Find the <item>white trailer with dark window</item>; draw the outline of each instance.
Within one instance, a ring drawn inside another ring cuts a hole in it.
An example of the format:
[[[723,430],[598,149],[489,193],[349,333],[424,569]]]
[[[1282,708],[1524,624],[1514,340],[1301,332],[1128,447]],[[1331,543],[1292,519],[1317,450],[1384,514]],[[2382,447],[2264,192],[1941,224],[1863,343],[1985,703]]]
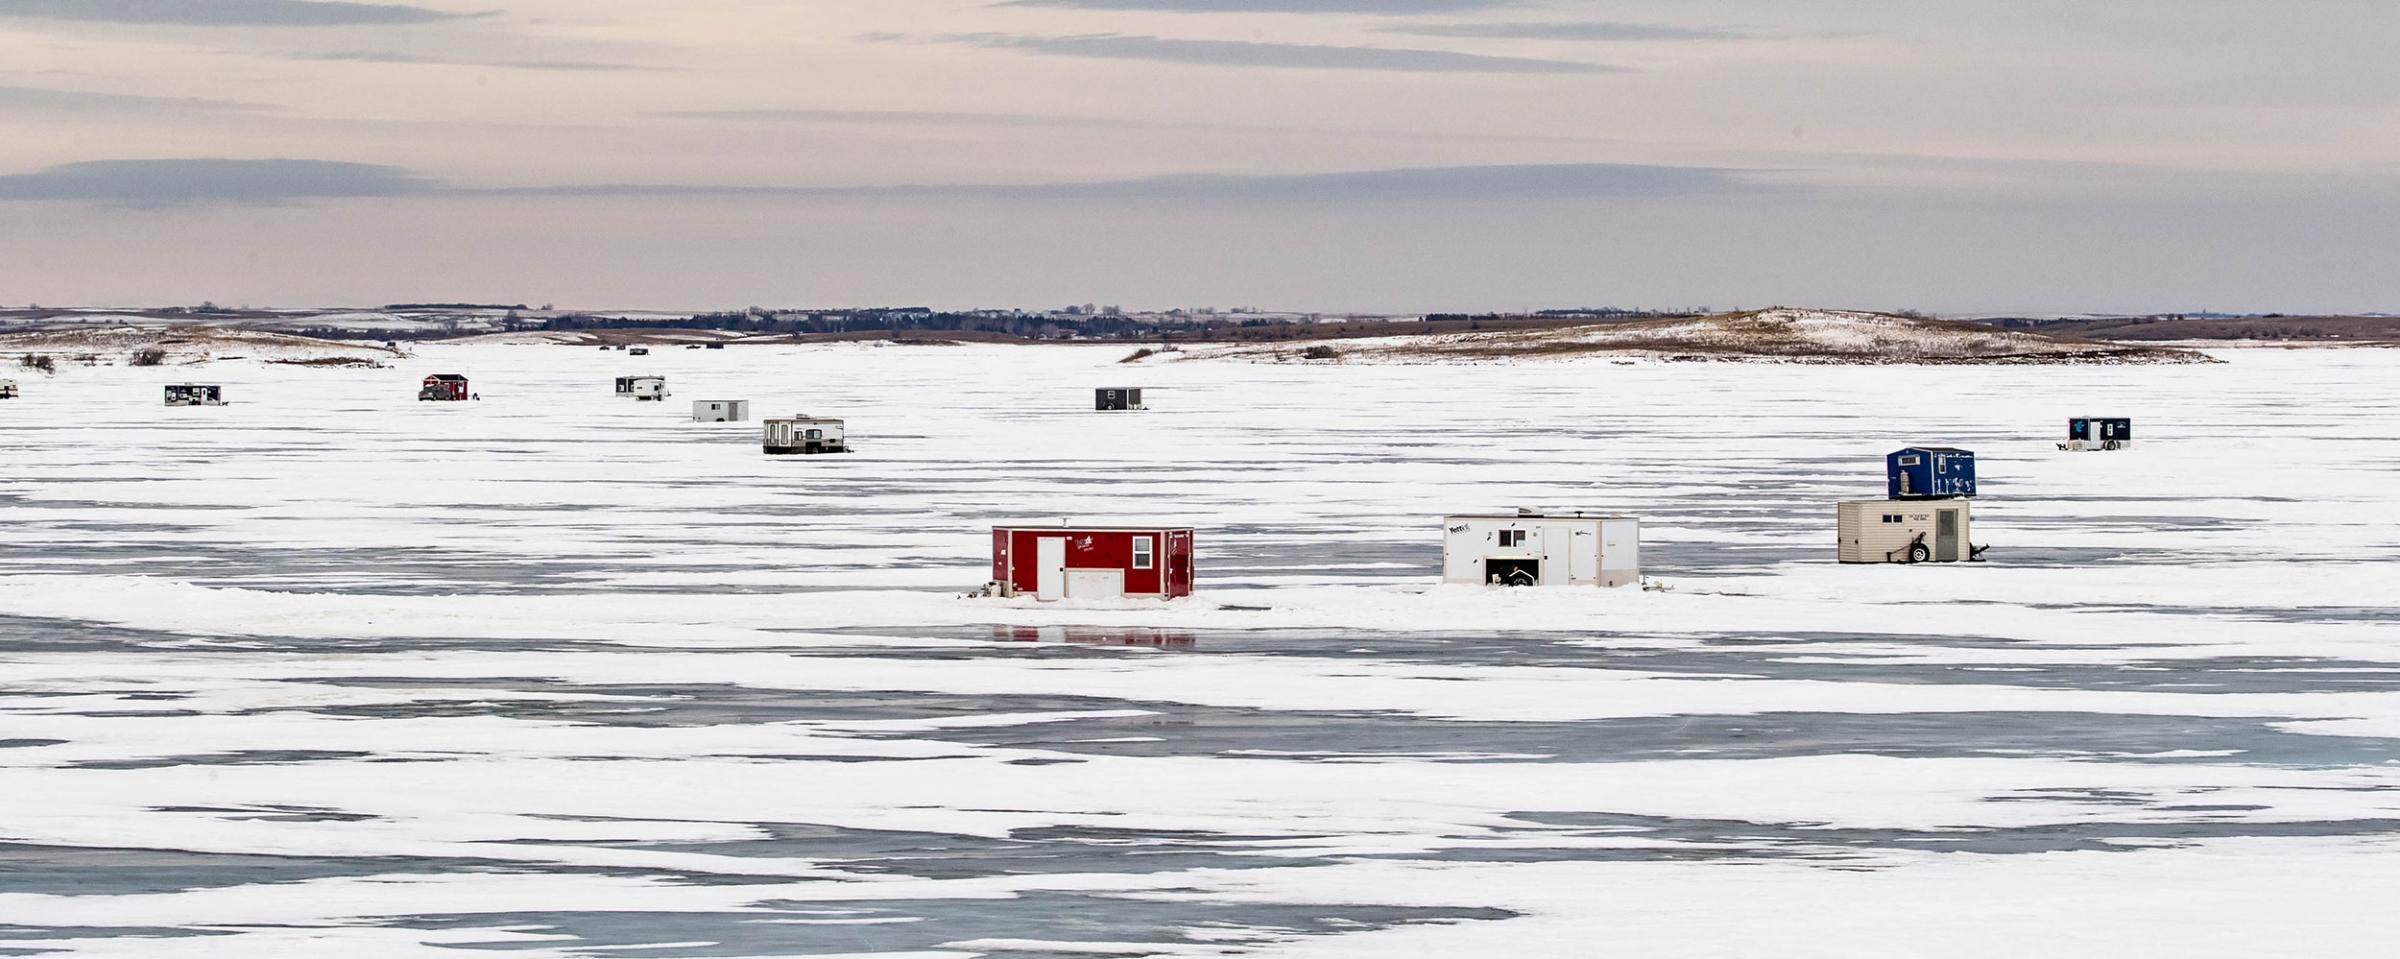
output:
[[[750,400],[722,400],[720,401],[694,401],[692,418],[694,422],[744,422],[750,418]]]
[[[20,390],[17,382],[12,379],[0,379],[0,399],[13,399],[20,397]]]
[[[1640,523],[1637,518],[1566,513],[1544,513],[1528,510],[1512,515],[1457,515],[1444,518],[1443,583],[1521,586],[1583,586],[1616,587],[1640,583]]]
[[[1971,500],[1962,498],[1930,500],[1867,500],[1839,502],[1839,560],[1843,563],[1906,563],[1971,561],[1978,558],[1970,542]]]
[[[661,401],[669,395],[664,376],[644,375],[642,376],[624,376],[616,378],[616,395],[622,398],[627,397],[641,401]]]
[[[848,452],[844,420],[802,415],[789,418],[770,418],[763,421],[763,451],[771,455],[838,453]]]

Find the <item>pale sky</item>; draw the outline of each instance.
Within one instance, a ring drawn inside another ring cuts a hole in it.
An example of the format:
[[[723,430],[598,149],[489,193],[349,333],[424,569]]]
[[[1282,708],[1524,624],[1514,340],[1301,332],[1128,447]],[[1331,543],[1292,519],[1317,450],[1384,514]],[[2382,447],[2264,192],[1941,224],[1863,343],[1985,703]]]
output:
[[[626,308],[1126,305],[1413,311],[1598,306],[1820,306],[1958,311],[2400,311],[2400,12],[2392,0],[1822,0],[409,0],[0,0],[0,305],[228,303],[304,306],[467,300]]]

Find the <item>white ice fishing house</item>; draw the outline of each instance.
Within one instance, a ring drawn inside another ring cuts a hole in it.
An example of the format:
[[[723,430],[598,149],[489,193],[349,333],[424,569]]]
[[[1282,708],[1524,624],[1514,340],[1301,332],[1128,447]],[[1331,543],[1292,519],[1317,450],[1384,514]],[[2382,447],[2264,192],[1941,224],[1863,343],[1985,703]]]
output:
[[[626,376],[616,378],[616,395],[643,401],[661,401],[669,395],[664,376]]]
[[[750,418],[750,400],[731,400],[729,401],[694,401],[692,418],[694,422],[744,422]]]
[[[1968,561],[1978,558],[1969,542],[1971,500],[1960,498],[1924,500],[1867,500],[1839,502],[1839,561],[1843,563],[1903,563]]]
[[[20,390],[16,381],[9,379],[0,379],[0,399],[11,399],[20,397]]]
[[[1443,583],[1525,586],[1590,586],[1613,587],[1637,584],[1640,579],[1640,526],[1638,518],[1576,514],[1548,514],[1522,509],[1514,515],[1458,515],[1444,518]]]

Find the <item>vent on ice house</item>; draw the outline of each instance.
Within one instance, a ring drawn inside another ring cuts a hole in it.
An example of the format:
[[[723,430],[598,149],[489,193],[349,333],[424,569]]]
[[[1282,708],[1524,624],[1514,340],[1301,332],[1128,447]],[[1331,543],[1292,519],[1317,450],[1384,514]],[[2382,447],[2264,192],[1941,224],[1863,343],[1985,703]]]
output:
[[[643,401],[661,401],[669,395],[664,376],[643,375],[644,376],[618,376],[615,381],[615,394],[621,398],[628,397]]]
[[[177,407],[220,406],[227,405],[222,397],[222,386],[210,384],[173,384],[164,387],[164,402],[166,406]]]
[[[1140,597],[1166,599],[1191,595],[1193,584],[1193,529],[1173,527],[994,527],[992,534],[992,581],[1002,595],[1032,595],[1039,599]]]
[[[763,421],[763,446],[765,453],[773,455],[836,453],[847,452],[844,421],[839,419],[818,418],[802,415],[790,418],[770,418]]]
[[[1519,586],[1583,586],[1616,587],[1639,583],[1640,523],[1636,518],[1522,510],[1512,515],[1454,515],[1443,519],[1443,583]]]
[[[1147,409],[1143,402],[1142,388],[1098,388],[1095,394],[1095,409],[1099,411],[1138,411]]]
[[[466,401],[470,395],[467,377],[455,374],[435,374],[426,377],[423,381],[418,397],[419,401]]]
[[[1895,499],[1935,499],[1976,496],[1975,454],[1967,450],[1942,447],[1910,447],[1887,455],[1887,475],[1888,497]]]
[[[2131,418],[2091,417],[2077,417],[2068,420],[2067,441],[2058,445],[2060,449],[2073,451],[2116,450],[2129,447],[2132,441]]]
[[[731,400],[729,401],[694,401],[692,418],[694,422],[739,422],[748,421],[750,414],[750,402],[746,400]]]

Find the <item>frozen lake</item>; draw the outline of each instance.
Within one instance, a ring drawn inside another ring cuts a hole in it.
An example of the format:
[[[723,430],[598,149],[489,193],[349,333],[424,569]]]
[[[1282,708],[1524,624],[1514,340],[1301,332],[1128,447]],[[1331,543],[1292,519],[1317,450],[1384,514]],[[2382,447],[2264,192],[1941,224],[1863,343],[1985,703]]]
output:
[[[1490,366],[1117,365],[1128,348],[832,346],[620,353],[558,346],[427,347],[389,371],[225,363],[187,369],[61,368],[0,412],[0,954],[149,957],[513,955],[531,957],[1643,956],[2387,956],[2400,931],[2400,359],[2400,351],[2241,349],[2214,366],[1892,368],[1591,362]],[[990,526],[1067,517],[1196,526],[1199,594],[1181,602],[1042,603],[958,598],[987,577]],[[1509,591],[1434,586],[1442,513],[1576,507],[1642,516],[1650,590]],[[1882,454],[1919,443],[1979,453],[1978,566],[1838,567],[1832,504],[1882,495]],[[765,458],[753,424],[691,424],[692,399],[753,399],[756,414],[847,417],[855,454]],[[2136,450],[2072,454],[2054,449],[2070,414],[2136,418]],[[435,371],[470,375],[481,402],[418,404],[415,383]],[[231,407],[162,409],[161,383],[222,382]],[[1092,413],[1093,386],[1146,386],[1148,413]],[[665,374],[667,404],[615,399],[613,377]]]

